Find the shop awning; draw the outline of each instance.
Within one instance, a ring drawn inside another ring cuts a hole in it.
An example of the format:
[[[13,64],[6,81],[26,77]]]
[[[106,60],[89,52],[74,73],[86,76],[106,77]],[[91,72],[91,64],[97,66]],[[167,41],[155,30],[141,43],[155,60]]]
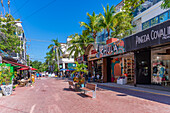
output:
[[[16,66],[25,67],[29,68],[30,67],[22,64],[21,64],[10,61],[6,60],[3,60],[4,63],[7,63],[13,65],[11,66]]]
[[[38,70],[34,68],[28,68],[30,67],[26,68],[22,68],[18,70]]]

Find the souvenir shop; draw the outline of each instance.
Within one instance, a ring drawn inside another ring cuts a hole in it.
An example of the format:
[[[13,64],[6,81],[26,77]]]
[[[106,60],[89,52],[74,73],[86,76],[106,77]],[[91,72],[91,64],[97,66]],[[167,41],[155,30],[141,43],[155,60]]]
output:
[[[103,66],[104,82],[117,82],[117,80],[121,77],[126,77],[127,81],[127,83],[134,83],[134,53],[132,52],[127,53],[125,50],[124,45],[125,47],[124,40],[118,40],[109,44],[101,46],[99,48],[100,57],[104,58],[103,59]]]
[[[169,20],[162,23],[160,24],[152,27],[136,34],[126,38],[124,40],[126,44],[125,49],[126,47],[126,51],[134,51],[135,74],[135,79],[134,83],[137,84],[156,84],[164,86],[170,86],[170,20]]]
[[[90,74],[96,76],[98,73],[100,76],[100,78],[103,74],[102,69],[103,71],[103,64],[102,66],[103,62],[102,58],[97,57],[97,52],[94,48],[92,44],[91,44],[86,48],[85,55],[87,56],[88,66],[88,71],[92,73]]]

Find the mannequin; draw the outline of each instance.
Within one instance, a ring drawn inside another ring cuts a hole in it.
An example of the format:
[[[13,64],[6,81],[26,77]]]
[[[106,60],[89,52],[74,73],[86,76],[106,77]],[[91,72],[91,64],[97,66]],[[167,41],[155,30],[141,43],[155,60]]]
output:
[[[158,83],[161,84],[163,76],[165,75],[165,66],[164,68],[163,63],[159,63],[161,64],[158,66],[158,71],[157,75]]]

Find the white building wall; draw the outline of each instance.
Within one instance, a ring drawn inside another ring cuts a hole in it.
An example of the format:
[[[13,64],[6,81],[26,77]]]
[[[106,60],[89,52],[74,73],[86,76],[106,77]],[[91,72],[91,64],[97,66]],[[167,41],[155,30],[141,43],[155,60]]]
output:
[[[132,23],[137,26],[134,28],[134,33],[136,33],[142,31],[142,23],[143,23],[161,14],[167,11],[168,10],[170,9],[161,9],[161,7],[162,1],[161,1],[152,6],[151,7],[140,14],[139,13],[136,17],[135,15],[133,22],[132,20]]]

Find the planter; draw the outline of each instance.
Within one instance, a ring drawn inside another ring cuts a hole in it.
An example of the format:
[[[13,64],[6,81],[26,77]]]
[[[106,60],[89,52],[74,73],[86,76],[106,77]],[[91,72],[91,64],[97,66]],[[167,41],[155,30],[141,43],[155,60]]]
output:
[[[12,84],[8,85],[3,85],[1,86],[2,92],[4,96],[8,96],[12,94],[12,88],[13,90]]]
[[[75,90],[76,92],[80,91],[80,85],[79,84],[75,84]]]

